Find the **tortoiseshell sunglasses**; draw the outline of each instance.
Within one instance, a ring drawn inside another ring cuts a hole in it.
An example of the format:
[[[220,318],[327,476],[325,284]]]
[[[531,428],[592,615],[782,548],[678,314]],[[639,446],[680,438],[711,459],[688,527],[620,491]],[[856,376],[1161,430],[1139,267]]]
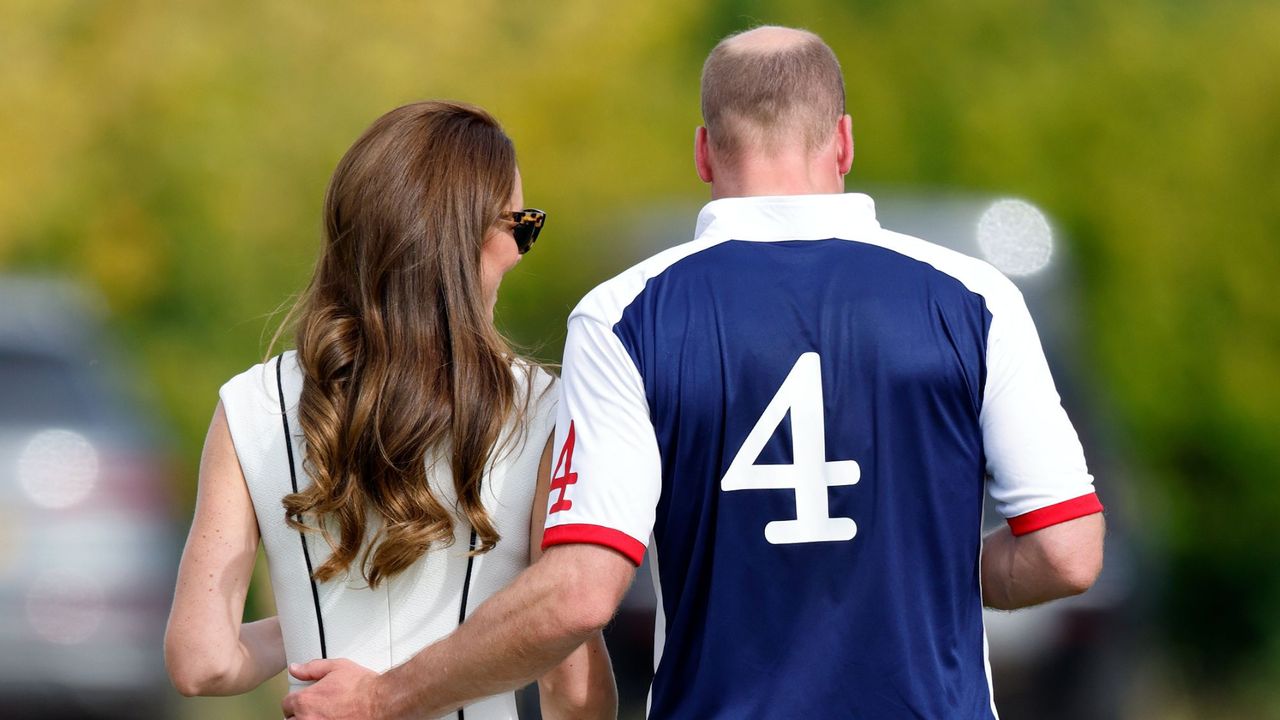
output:
[[[507,211],[502,214],[503,218],[514,223],[513,232],[518,251],[522,255],[528,252],[538,237],[548,215],[542,210],[530,208],[516,211]]]

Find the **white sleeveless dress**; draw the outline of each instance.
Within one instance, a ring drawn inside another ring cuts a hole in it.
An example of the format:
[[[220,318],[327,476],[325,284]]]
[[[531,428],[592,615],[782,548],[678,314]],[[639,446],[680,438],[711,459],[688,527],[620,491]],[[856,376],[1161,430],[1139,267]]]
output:
[[[358,572],[327,582],[312,582],[308,567],[316,568],[330,556],[326,542],[313,533],[304,538],[286,524],[282,498],[293,491],[290,459],[299,490],[311,484],[303,468],[304,448],[296,410],[303,380],[292,350],[235,376],[221,388],[220,394],[236,452],[251,495],[265,551],[288,662],[304,662],[321,657],[347,658],[380,673],[406,661],[424,647],[452,632],[464,617],[528,566],[530,519],[538,466],[545,443],[554,426],[558,389],[547,372],[519,364],[513,370],[518,388],[517,405],[522,403],[529,371],[535,374],[525,427],[508,424],[509,442],[483,481],[482,499],[502,538],[490,552],[468,559],[471,527],[464,519],[456,520],[453,546],[432,549],[410,568],[371,591]],[[514,720],[518,716],[513,692],[478,701],[456,714],[466,720]],[[445,507],[457,505],[448,460],[435,463],[430,479],[434,491]],[[286,446],[278,387],[282,387],[291,442]]]

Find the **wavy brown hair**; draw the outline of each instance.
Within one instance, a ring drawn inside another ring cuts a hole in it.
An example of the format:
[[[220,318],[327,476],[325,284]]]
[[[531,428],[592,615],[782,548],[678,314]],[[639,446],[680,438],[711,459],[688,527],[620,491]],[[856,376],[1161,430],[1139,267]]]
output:
[[[333,552],[314,572],[316,579],[331,580],[356,564],[371,587],[407,568],[433,546],[453,543],[455,512],[474,528],[480,553],[492,549],[500,537],[481,500],[482,478],[514,413],[520,413],[512,364],[516,357],[495,327],[481,285],[480,248],[513,192],[516,168],[515,147],[493,117],[477,107],[452,102],[420,102],[394,109],[373,123],[340,160],[327,189],[324,206],[324,247],[309,286],[295,307],[297,359],[304,377],[298,411],[305,442],[305,467],[313,484],[283,499],[288,521],[294,528],[324,534]],[[446,456],[457,498],[457,508],[445,508],[429,480]],[[370,535],[370,519],[377,520],[378,530]]]

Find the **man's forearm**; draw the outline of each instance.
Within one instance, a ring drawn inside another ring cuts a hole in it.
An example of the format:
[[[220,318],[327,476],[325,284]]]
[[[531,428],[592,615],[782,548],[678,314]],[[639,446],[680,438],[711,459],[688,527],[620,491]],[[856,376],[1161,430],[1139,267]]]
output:
[[[1013,610],[1046,601],[1051,598],[1038,599],[1021,580],[1016,569],[1019,564],[1017,542],[1008,527],[1002,527],[984,538],[981,557],[981,573],[983,604],[987,607],[1003,610]]]
[[[509,586],[482,604],[458,630],[382,676],[377,683],[378,704],[386,709],[385,718],[438,717],[474,700],[521,687],[554,667],[609,620],[634,571],[632,567],[621,581],[620,590],[613,591],[619,580],[615,562],[607,572],[612,578],[592,577],[596,569],[582,561],[581,553],[613,553],[605,548],[575,547],[579,557],[572,557],[572,552],[550,552]],[[583,592],[583,588],[605,588],[604,592]]]
[[[1097,513],[1019,537],[1014,537],[1008,527],[1003,527],[985,537],[983,544],[980,567],[984,605],[995,609],[1013,610],[1084,592],[1091,586],[1101,568],[1104,525],[1102,513]]]

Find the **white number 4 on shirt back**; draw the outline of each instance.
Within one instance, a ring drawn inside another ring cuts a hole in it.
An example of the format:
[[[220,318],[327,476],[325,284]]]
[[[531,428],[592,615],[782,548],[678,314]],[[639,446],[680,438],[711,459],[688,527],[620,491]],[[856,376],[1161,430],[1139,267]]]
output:
[[[796,519],[769,521],[764,530],[766,540],[772,544],[787,544],[851,540],[856,535],[857,525],[852,518],[830,517],[828,487],[857,484],[861,472],[855,460],[826,461],[824,407],[819,354],[812,351],[801,355],[741,446],[721,481],[721,491],[793,489],[796,501]],[[791,416],[793,463],[789,465],[756,465],[756,460],[788,412]]]

